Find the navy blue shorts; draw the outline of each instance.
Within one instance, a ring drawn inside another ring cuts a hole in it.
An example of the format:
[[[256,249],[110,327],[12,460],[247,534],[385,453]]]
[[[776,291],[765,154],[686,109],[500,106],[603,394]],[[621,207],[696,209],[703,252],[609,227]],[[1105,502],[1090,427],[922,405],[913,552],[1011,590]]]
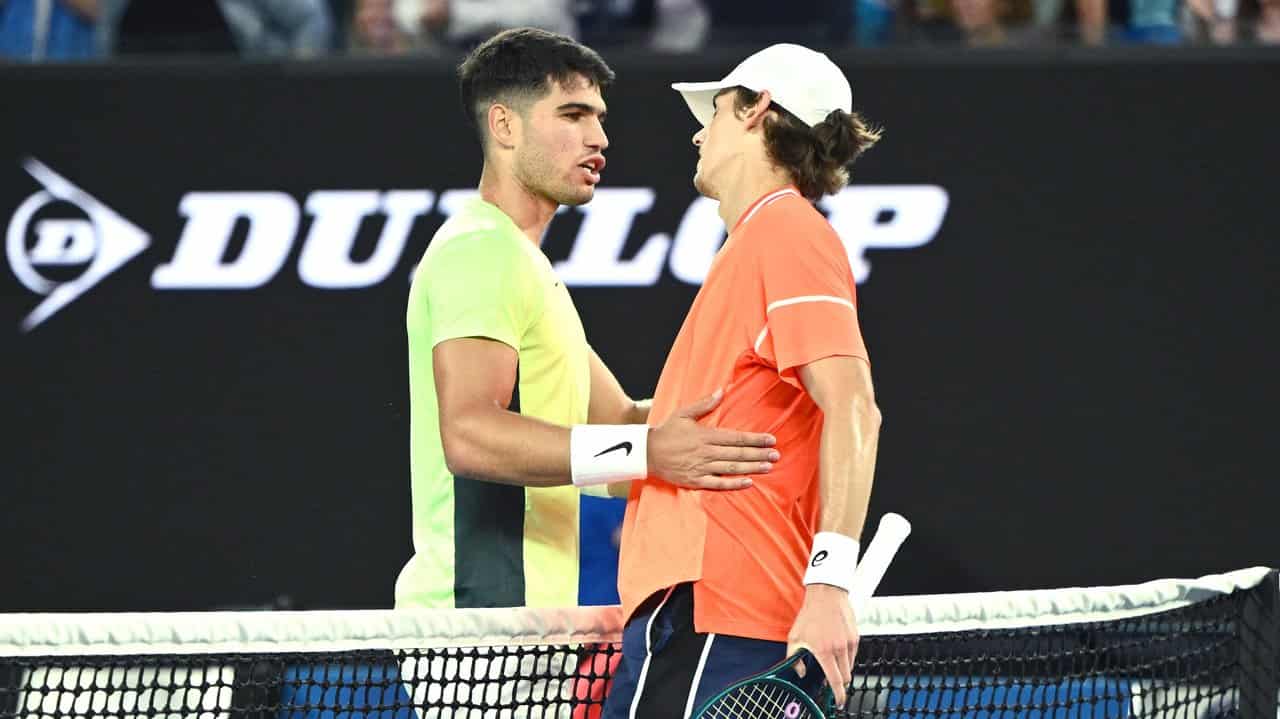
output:
[[[692,584],[682,584],[655,596],[640,607],[624,629],[622,656],[605,703],[602,719],[676,719],[690,716],[697,707],[737,680],[764,671],[785,658],[786,643],[694,632]]]

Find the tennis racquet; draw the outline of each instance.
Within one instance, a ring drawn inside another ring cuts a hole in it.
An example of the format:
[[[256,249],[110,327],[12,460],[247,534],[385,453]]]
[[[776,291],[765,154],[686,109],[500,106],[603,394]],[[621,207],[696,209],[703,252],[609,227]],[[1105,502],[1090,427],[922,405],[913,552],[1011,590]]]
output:
[[[693,715],[693,719],[825,719],[825,714],[803,686],[820,682],[821,672],[808,650],[801,651],[760,673],[736,682],[707,701]],[[855,591],[849,596],[856,613],[863,608],[879,583],[901,544],[911,531],[910,523],[899,514],[889,513],[883,516],[872,539],[855,570]],[[801,682],[793,668],[797,662],[806,662],[808,680]],[[823,705],[830,707],[834,702],[829,687],[823,694]]]

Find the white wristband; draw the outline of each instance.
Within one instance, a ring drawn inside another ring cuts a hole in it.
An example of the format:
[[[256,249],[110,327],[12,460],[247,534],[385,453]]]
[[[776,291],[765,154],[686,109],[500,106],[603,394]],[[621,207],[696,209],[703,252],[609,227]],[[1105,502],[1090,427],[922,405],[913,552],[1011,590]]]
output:
[[[854,573],[860,547],[858,541],[848,536],[833,532],[818,532],[814,537],[812,549],[804,578],[804,584],[827,584],[851,591],[853,586]]]
[[[646,478],[647,474],[647,442],[649,426],[643,425],[576,425],[571,430],[571,473],[573,485],[580,487],[589,486]]]

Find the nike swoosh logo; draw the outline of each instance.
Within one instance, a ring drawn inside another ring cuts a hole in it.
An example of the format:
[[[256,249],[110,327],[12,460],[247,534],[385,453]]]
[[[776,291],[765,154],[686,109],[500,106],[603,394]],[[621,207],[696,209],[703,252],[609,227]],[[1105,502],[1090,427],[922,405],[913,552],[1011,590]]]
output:
[[[609,453],[620,449],[625,451],[626,455],[629,456],[633,448],[632,442],[625,441],[604,450],[594,456],[597,458]]]

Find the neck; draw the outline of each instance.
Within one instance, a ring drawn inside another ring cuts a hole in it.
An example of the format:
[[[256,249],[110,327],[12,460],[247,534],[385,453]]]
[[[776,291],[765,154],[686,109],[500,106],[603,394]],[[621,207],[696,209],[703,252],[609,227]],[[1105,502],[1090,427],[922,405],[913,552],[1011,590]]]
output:
[[[511,218],[528,239],[536,246],[540,246],[545,231],[558,208],[558,203],[541,195],[535,194],[518,182],[512,174],[486,161],[482,173],[479,186],[479,193],[482,199],[496,206]]]
[[[720,193],[719,215],[724,222],[727,231],[732,232],[745,211],[757,200],[767,194],[791,185],[792,181],[787,173],[777,168],[766,159],[745,162],[743,167],[727,182]]]

